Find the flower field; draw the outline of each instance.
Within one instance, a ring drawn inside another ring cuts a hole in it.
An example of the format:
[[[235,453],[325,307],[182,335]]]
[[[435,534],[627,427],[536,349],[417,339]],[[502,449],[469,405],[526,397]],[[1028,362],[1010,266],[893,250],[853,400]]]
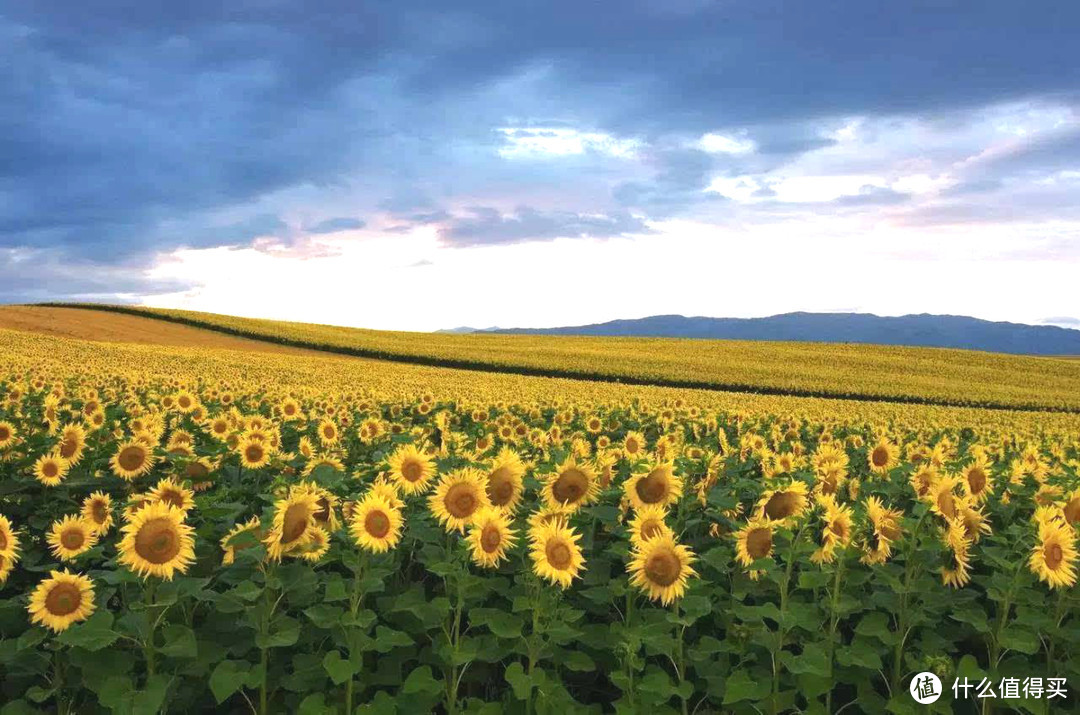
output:
[[[461,368],[653,385],[806,396],[876,399],[927,404],[984,406],[1080,412],[1080,362],[1065,359],[996,354],[962,350],[844,344],[654,338],[609,338],[483,334],[441,334],[369,330],[325,325],[243,318],[201,312],[121,306],[72,306],[51,310],[112,311],[159,319],[274,343],[361,356]]]
[[[735,393],[575,381],[348,358],[237,351],[209,346],[109,344],[0,329],[0,712],[510,713],[918,712],[907,690],[912,675],[926,670],[950,678],[1061,677],[1080,684],[1076,530],[1080,520],[1080,415]],[[1067,700],[986,698],[955,709],[1043,712],[1076,706],[1071,691]],[[1077,397],[1063,388],[1043,406],[1070,404]],[[1052,361],[1063,386],[1074,378],[1066,361]],[[994,384],[968,383],[970,394],[991,395]],[[928,709],[953,712],[948,696]]]

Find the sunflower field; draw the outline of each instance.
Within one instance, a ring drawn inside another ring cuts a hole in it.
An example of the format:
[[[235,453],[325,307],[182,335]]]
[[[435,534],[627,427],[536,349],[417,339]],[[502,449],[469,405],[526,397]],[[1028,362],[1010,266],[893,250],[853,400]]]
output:
[[[1080,614],[1076,589],[1080,511],[1080,416],[755,396],[581,383],[365,361],[148,346],[113,346],[0,331],[0,713],[210,712],[259,713],[758,713],[1059,711],[1076,708],[1076,698],[1003,697],[917,706],[907,692],[912,675],[929,670],[944,680],[1052,677],[1080,684]]]

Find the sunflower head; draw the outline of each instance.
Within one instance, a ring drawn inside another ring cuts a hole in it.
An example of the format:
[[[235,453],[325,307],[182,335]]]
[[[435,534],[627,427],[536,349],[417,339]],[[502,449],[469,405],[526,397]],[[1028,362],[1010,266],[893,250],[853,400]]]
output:
[[[1053,588],[1072,587],[1077,582],[1077,564],[1076,531],[1072,526],[1060,520],[1046,520],[1038,522],[1038,539],[1029,559],[1030,570],[1041,580]]]
[[[157,485],[149,492],[149,496],[152,500],[162,502],[186,512],[194,508],[194,492],[170,478],[159,480]]]
[[[132,480],[149,472],[153,467],[155,460],[150,451],[150,445],[154,443],[151,437],[147,436],[143,438],[138,438],[121,444],[111,459],[110,464],[113,473],[126,480]]]
[[[220,544],[224,553],[221,565],[229,565],[235,562],[236,554],[245,549],[256,546],[263,537],[261,523],[258,517],[253,517],[246,522],[235,526],[221,539]]]
[[[469,528],[467,540],[474,563],[485,568],[496,568],[505,557],[507,553],[514,545],[516,538],[514,532],[510,527],[509,517],[503,510],[493,507],[485,507],[478,512]]]
[[[411,443],[400,447],[392,454],[388,461],[391,477],[406,494],[420,494],[427,491],[436,473],[436,469],[431,456],[424,453]]]
[[[314,516],[318,509],[318,501],[316,495],[307,489],[293,487],[285,498],[278,500],[274,506],[274,516],[272,525],[264,540],[270,558],[277,560],[289,552],[304,546],[312,528],[317,527]]]
[[[93,547],[96,543],[98,538],[96,530],[80,516],[70,515],[54,522],[46,539],[54,556],[63,561],[71,561]]]
[[[766,490],[760,498],[757,504],[757,511],[771,521],[783,524],[799,519],[805,512],[809,504],[808,490],[804,482],[793,480],[782,487]]]
[[[697,574],[690,565],[696,559],[688,547],[678,544],[671,534],[664,534],[647,540],[635,547],[628,567],[632,584],[642,590],[652,600],[659,601],[666,606],[683,595],[689,578]]]
[[[464,534],[466,526],[480,509],[491,506],[485,487],[485,475],[478,470],[471,468],[463,468],[444,476],[439,482],[434,492],[429,498],[429,507],[433,515],[443,524],[447,531],[456,530]]]
[[[56,632],[61,632],[74,623],[86,620],[95,611],[93,583],[89,578],[66,571],[50,571],[50,578],[43,580],[33,591],[28,608],[31,622],[42,625]]]
[[[572,455],[559,467],[557,471],[546,479],[542,492],[546,504],[553,507],[559,507],[568,511],[574,511],[594,500],[599,490],[599,485],[595,474],[589,466],[580,462]]]
[[[511,512],[515,510],[523,495],[523,478],[525,471],[525,466],[520,457],[514,450],[504,446],[498,453],[487,475],[486,484],[486,492],[492,505],[505,511]]]
[[[736,559],[742,566],[749,567],[756,561],[770,557],[773,552],[773,538],[774,524],[764,515],[751,518],[735,535],[736,547]]]
[[[399,541],[404,521],[400,510],[394,507],[382,496],[370,493],[355,505],[352,511],[349,530],[355,542],[361,548],[376,553],[383,553],[395,547]]]
[[[121,563],[144,578],[153,575],[170,581],[176,572],[185,573],[194,559],[194,547],[193,528],[184,522],[185,512],[162,501],[148,503],[136,511],[122,529],[123,537],[119,545]]]
[[[672,463],[662,462],[650,466],[647,470],[636,474],[628,479],[624,484],[624,492],[635,510],[647,506],[667,506],[677,501],[682,494],[683,488],[683,480],[674,474],[674,469]]]
[[[577,543],[580,538],[571,528],[561,523],[557,522],[540,527],[531,533],[530,556],[533,562],[534,574],[562,588],[567,588],[578,575],[584,564],[584,559],[580,548]]]
[[[649,505],[636,510],[629,524],[630,539],[632,546],[640,546],[646,541],[661,536],[675,536],[666,522],[667,511],[663,506]]]
[[[59,485],[66,476],[70,466],[68,462],[57,454],[52,454],[40,456],[33,466],[35,478],[42,484],[50,487]]]

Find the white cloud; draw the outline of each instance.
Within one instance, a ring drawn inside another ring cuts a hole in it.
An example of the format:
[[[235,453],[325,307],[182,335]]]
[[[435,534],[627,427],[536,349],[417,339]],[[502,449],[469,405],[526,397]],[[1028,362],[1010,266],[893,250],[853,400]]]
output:
[[[534,158],[548,156],[582,155],[587,151],[593,151],[619,158],[632,158],[640,147],[640,142],[633,139],[621,139],[608,134],[597,132],[583,132],[575,129],[534,127],[503,127],[498,129],[509,144],[498,149],[498,153],[505,158]]]
[[[738,155],[750,153],[756,149],[756,144],[753,140],[741,137],[734,137],[713,133],[705,133],[696,144],[703,150],[712,153],[721,153]]]

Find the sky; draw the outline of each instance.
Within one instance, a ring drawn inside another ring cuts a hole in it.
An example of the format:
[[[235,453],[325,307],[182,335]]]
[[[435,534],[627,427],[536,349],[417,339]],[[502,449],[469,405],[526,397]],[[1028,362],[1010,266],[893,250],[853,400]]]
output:
[[[1080,2],[916,1],[902,3],[688,0],[600,2],[210,1],[159,3],[136,1],[0,0],[0,302],[83,301],[138,304],[386,329],[429,330],[459,326],[547,327],[662,314],[751,317],[794,311],[960,314],[995,320],[1080,327],[1080,54],[1074,46]]]

